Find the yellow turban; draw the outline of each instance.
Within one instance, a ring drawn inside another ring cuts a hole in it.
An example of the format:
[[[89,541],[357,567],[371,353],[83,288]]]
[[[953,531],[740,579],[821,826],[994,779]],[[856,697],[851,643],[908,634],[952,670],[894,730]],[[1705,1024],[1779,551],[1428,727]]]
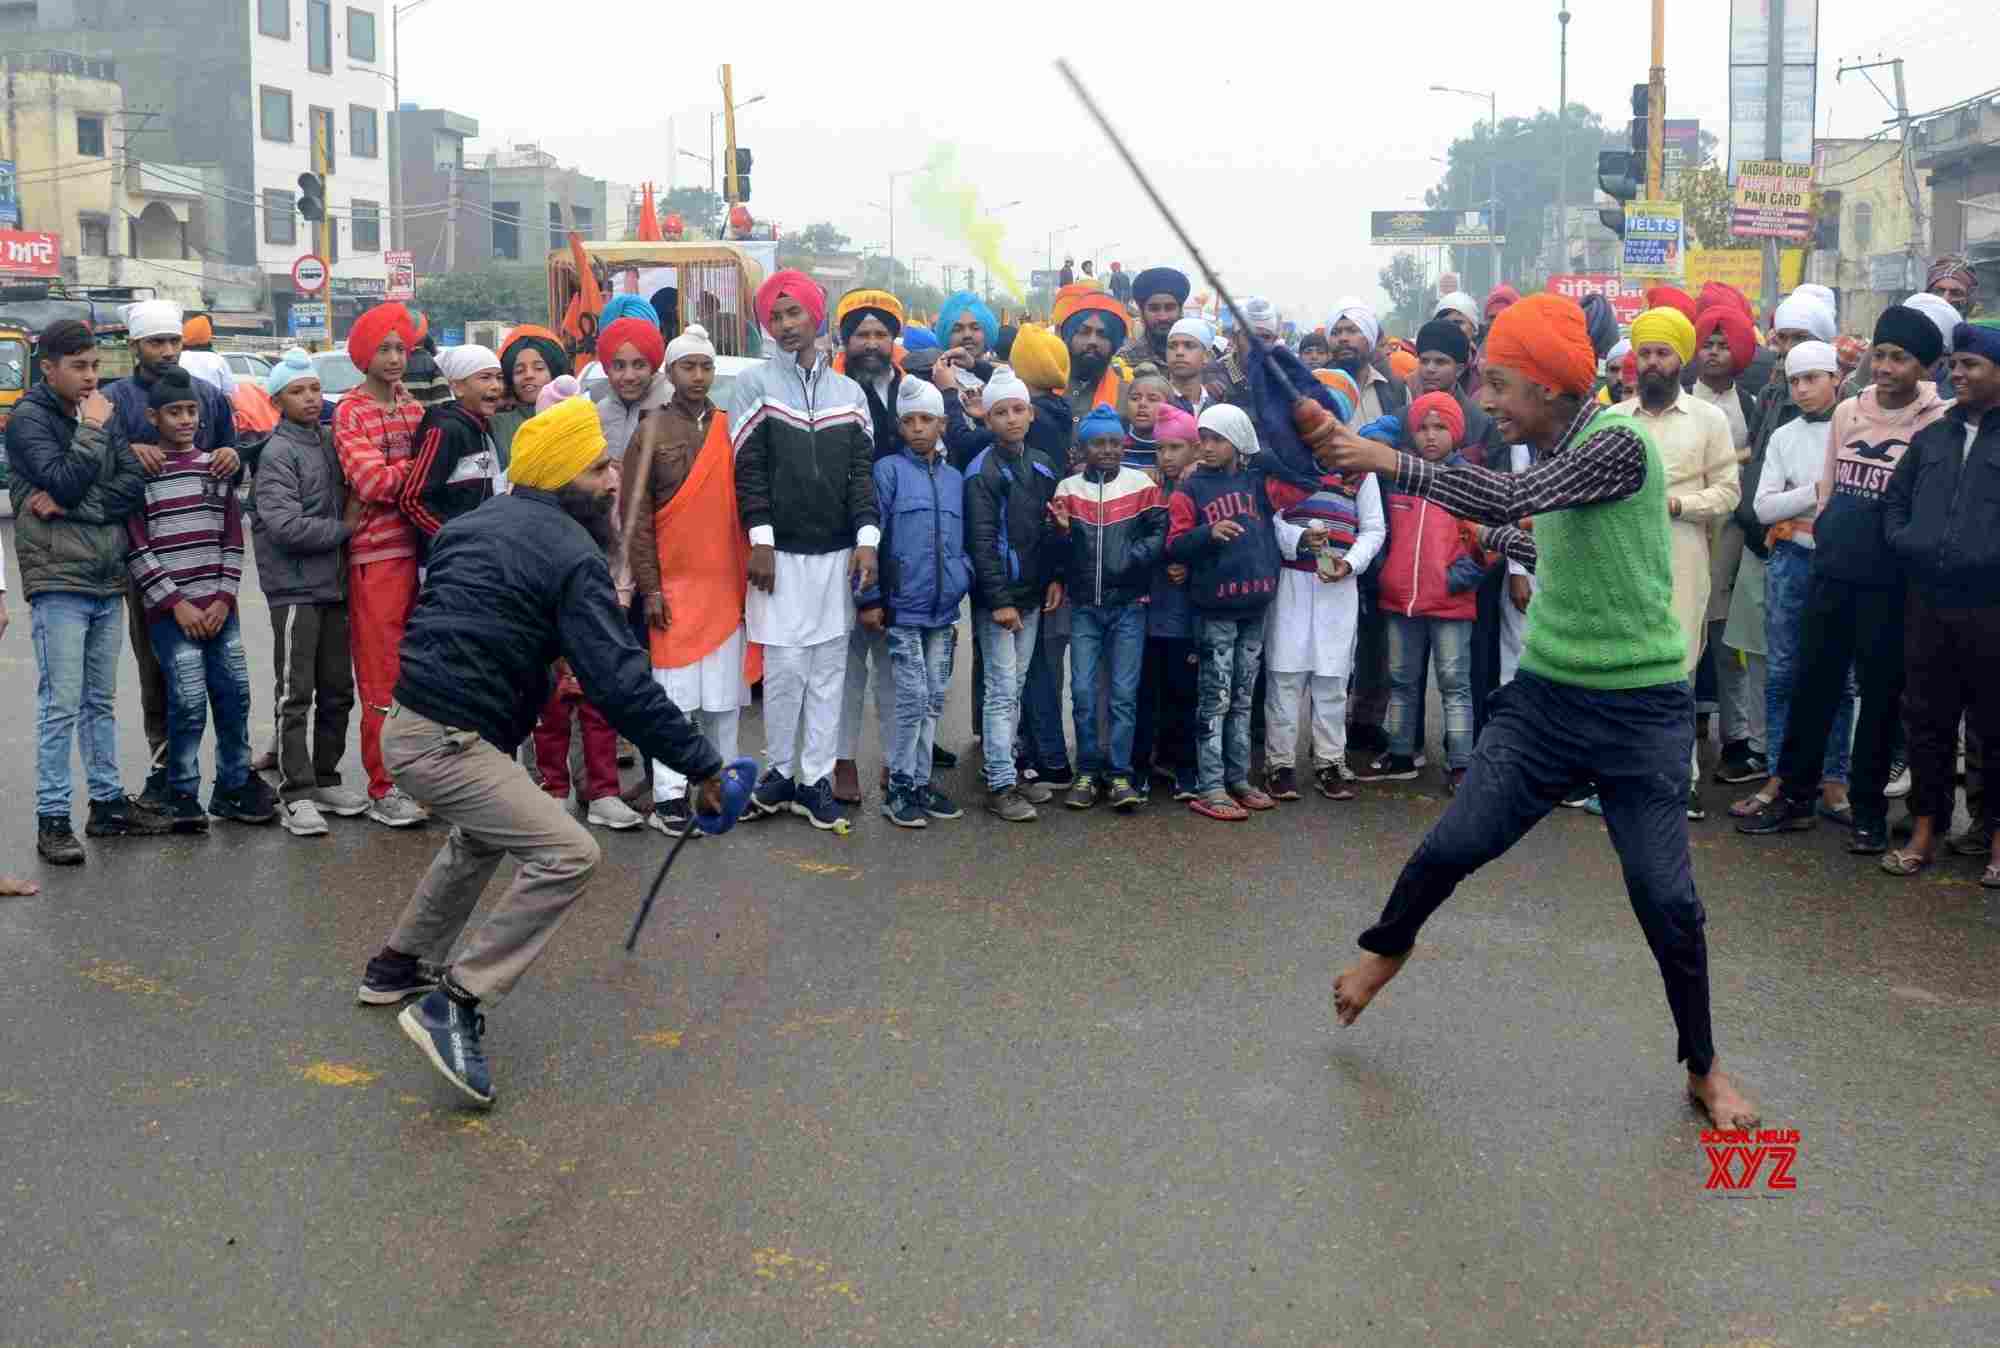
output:
[[[1668,345],[1676,352],[1684,365],[1692,360],[1696,349],[1696,333],[1693,323],[1678,309],[1664,306],[1646,310],[1633,321],[1629,335],[1634,348],[1651,343]]]
[[[517,487],[554,491],[566,485],[603,455],[607,447],[595,406],[587,397],[577,396],[562,400],[526,421],[515,434],[507,475]]]
[[[1070,376],[1070,352],[1062,339],[1049,329],[1032,325],[1024,325],[1019,330],[1010,351],[1009,363],[1017,375],[1033,390],[1043,391],[1067,388]]]

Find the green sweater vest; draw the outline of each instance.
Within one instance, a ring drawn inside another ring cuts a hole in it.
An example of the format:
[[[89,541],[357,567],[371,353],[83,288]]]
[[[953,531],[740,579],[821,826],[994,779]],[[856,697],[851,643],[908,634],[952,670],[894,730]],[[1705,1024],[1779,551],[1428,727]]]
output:
[[[1647,477],[1638,491],[1622,500],[1563,509],[1536,516],[1534,523],[1539,589],[1532,603],[1520,668],[1555,683],[1600,690],[1642,688],[1685,681],[1685,643],[1674,610],[1669,518],[1665,498],[1665,473],[1659,451],[1648,433],[1631,417],[1601,414],[1589,425],[1586,436],[1615,426],[1638,432],[1646,447]]]

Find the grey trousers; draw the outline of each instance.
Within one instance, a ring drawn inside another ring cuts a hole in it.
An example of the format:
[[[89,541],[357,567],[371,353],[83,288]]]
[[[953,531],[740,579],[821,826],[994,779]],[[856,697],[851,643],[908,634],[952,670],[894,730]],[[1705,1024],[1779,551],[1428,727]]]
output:
[[[1709,643],[1714,655],[1716,675],[1717,711],[1723,743],[1746,742],[1752,752],[1764,754],[1765,660],[1764,655],[1737,651],[1722,642],[1723,619],[1709,623]]]
[[[450,835],[417,887],[388,942],[393,951],[442,962],[462,930],[504,855],[518,860],[512,881],[452,963],[451,974],[458,986],[485,1001],[504,996],[536,958],[587,884],[601,857],[598,844],[560,802],[545,794],[516,762],[472,731],[445,726],[395,705],[385,722],[381,741],[384,766],[398,786],[452,825]]]

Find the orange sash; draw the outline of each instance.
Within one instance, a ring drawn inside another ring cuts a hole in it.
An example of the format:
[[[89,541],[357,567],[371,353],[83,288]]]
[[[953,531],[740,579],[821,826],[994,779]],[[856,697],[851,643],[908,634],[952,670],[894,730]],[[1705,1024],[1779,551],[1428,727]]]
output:
[[[725,412],[717,411],[681,489],[654,514],[656,551],[671,625],[665,630],[649,629],[650,653],[655,668],[677,668],[695,664],[727,641],[743,622],[749,545],[739,513],[732,451]],[[762,677],[762,646],[745,644],[744,677],[752,684]]]

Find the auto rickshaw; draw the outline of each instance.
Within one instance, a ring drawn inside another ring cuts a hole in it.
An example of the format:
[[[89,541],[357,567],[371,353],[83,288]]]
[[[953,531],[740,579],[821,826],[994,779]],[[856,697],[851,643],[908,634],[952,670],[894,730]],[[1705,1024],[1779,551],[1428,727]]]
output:
[[[729,242],[573,242],[548,254],[549,327],[562,332],[579,349],[588,349],[595,341],[595,315],[577,301],[588,285],[594,285],[599,306],[616,293],[636,293],[659,306],[670,303],[669,340],[691,322],[703,325],[720,356],[758,356],[761,340],[751,302],[764,277],[762,266],[746,252]],[[580,280],[587,266],[589,282]]]

